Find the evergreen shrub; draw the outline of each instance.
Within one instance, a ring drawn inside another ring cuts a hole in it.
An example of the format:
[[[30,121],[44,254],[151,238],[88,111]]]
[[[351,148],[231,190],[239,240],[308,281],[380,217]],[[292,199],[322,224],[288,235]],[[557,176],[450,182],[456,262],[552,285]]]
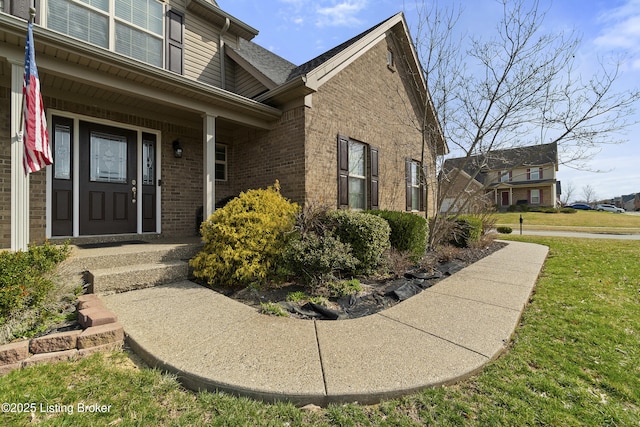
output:
[[[511,227],[505,226],[501,226],[496,228],[497,232],[501,234],[511,234],[513,230],[512,229]]]
[[[204,242],[203,250],[190,261],[195,277],[205,279],[209,285],[218,284],[227,286],[246,285],[254,283],[263,284],[269,279],[275,277],[282,262],[282,254],[294,225],[295,216],[299,209],[298,205],[287,200],[280,193],[279,182],[265,189],[250,190],[242,193],[222,208],[215,211],[200,227]]]
[[[414,260],[420,259],[425,253],[429,229],[427,220],[423,217],[412,213],[395,211],[381,210],[377,211],[369,211],[369,213],[379,216],[387,221],[390,227],[390,244],[392,248],[402,252],[409,252]]]
[[[344,210],[331,211],[328,215],[328,220],[330,221],[335,234],[343,243],[348,243],[352,248],[353,254],[359,262],[353,272],[366,274],[371,272],[380,264],[384,251],[390,247],[390,227],[388,222],[381,217],[363,212]]]
[[[306,233],[290,241],[284,253],[284,260],[291,272],[304,282],[311,285],[316,285],[334,279],[336,272],[342,270],[351,271],[355,269],[359,262],[352,254],[351,246],[342,242],[327,231],[324,235],[318,235],[314,233]]]
[[[10,252],[6,251],[0,252],[0,324],[12,313],[25,308],[36,308],[41,306],[54,286],[53,282],[47,277],[47,273],[53,270],[57,264],[63,261],[69,254],[68,245],[60,246],[51,245],[47,242],[43,245],[29,247],[27,251]]]
[[[564,207],[560,209],[560,213],[564,213],[569,214],[576,213],[577,211],[576,209],[568,207]]]

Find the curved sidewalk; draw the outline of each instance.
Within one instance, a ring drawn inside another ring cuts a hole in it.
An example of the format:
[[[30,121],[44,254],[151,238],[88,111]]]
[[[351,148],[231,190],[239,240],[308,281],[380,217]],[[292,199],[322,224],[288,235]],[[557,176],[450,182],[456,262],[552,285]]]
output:
[[[125,330],[130,346],[150,365],[176,374],[185,386],[194,390],[219,390],[268,401],[288,400],[301,405],[311,403],[322,405],[335,402],[357,402],[371,404],[426,388],[457,381],[476,373],[505,349],[532,292],[548,252],[547,246],[509,241],[507,246],[405,301],[379,313],[357,319],[337,321],[317,321],[282,318],[259,314],[255,309],[188,281],[101,297],[105,304],[116,313]]]

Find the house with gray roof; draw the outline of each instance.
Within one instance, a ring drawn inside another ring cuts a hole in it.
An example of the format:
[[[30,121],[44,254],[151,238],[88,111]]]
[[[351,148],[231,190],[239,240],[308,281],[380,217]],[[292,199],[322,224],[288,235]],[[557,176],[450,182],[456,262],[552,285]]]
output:
[[[364,209],[374,208],[433,213],[434,201],[427,191],[436,189],[435,180],[424,182],[420,170],[434,171],[436,158],[422,158],[422,128],[440,129],[403,14],[399,13],[304,64],[296,65],[253,42],[259,30],[222,10],[218,2],[210,0],[148,0],[140,11],[132,1],[87,3],[81,0],[40,1],[34,24],[35,50],[54,164],[26,177],[22,169],[22,148],[16,135],[19,129],[26,29],[30,2],[26,0],[5,0],[0,6],[0,164],[0,248],[23,248],[27,244],[52,239],[179,237],[196,235],[199,223],[214,211],[217,203],[252,188],[264,188],[278,180],[284,196],[299,203],[321,203],[337,208]],[[434,147],[424,152],[446,154],[447,146],[441,132],[430,140]]]
[[[467,211],[468,200],[473,200],[472,205],[477,207],[481,200],[485,205],[492,205],[500,209],[506,209],[513,205],[526,205],[534,207],[557,207],[560,194],[560,182],[555,178],[558,167],[557,143],[537,145],[490,151],[480,154],[446,159],[440,176],[443,201],[441,210],[445,212],[451,210],[452,206],[458,208],[464,206]]]

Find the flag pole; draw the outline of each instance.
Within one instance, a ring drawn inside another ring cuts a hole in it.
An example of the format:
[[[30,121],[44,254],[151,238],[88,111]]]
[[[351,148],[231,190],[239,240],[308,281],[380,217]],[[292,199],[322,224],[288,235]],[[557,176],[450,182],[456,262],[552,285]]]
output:
[[[19,119],[20,119],[18,130],[18,136],[21,141],[23,140],[24,113],[25,95],[23,90]],[[29,11],[30,15],[29,22],[28,20],[28,25],[31,25],[35,21],[36,11],[35,7],[30,7]]]

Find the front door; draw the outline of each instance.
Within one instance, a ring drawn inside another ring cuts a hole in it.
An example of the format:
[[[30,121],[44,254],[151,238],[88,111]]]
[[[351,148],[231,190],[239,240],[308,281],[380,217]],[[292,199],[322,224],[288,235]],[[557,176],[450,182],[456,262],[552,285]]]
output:
[[[501,194],[501,205],[504,206],[509,206],[509,192],[507,191],[502,191]]]
[[[79,179],[80,183],[79,200],[80,207],[79,218],[79,235],[91,235],[137,233],[137,168],[137,132],[104,125],[100,125],[81,121],[79,126],[80,152]]]

